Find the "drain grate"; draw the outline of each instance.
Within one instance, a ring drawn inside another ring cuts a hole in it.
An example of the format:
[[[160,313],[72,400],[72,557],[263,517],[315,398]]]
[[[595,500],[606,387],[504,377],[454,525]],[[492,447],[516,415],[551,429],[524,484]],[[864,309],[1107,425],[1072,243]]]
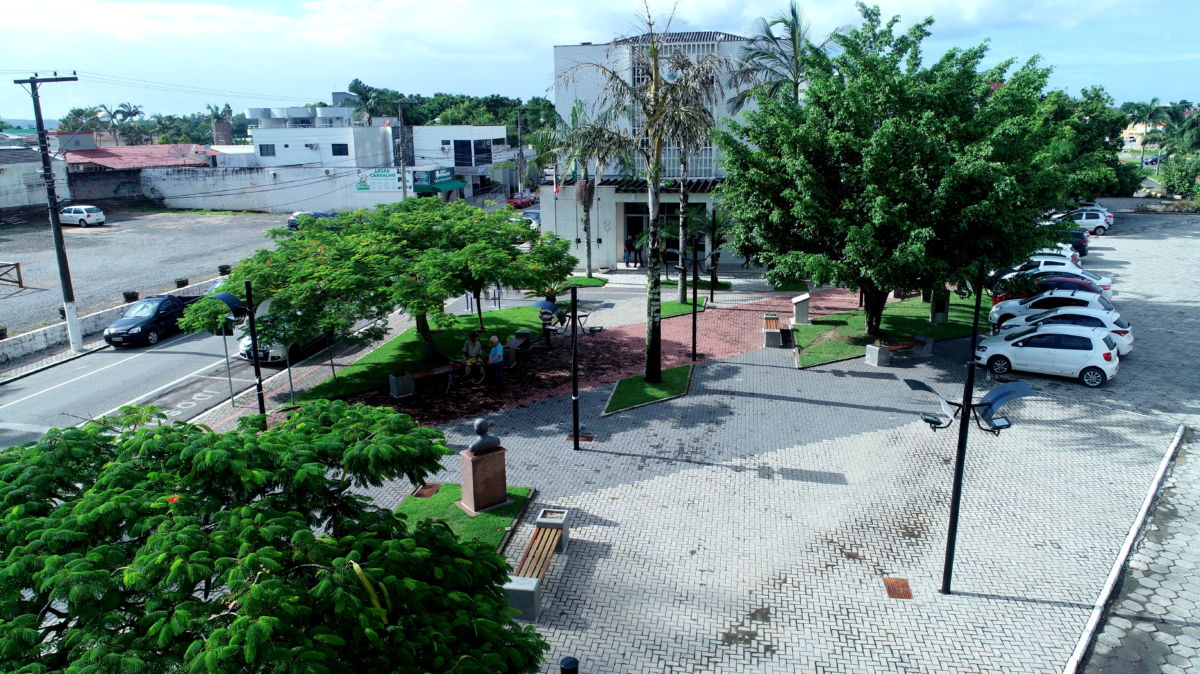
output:
[[[902,599],[913,599],[913,595],[911,589],[907,580],[902,578],[883,577],[883,581],[889,598]]]

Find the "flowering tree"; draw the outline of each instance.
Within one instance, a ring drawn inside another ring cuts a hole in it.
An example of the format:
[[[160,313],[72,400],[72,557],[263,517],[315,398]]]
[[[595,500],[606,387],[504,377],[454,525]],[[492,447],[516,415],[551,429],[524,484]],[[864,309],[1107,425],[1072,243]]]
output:
[[[485,543],[461,541],[440,522],[409,522],[355,491],[404,477],[416,484],[440,468],[439,459],[449,453],[440,431],[418,427],[409,416],[381,408],[323,401],[306,405],[268,431],[261,417],[249,417],[236,431],[221,433],[180,421],[166,426],[154,408],[122,408],[122,416],[49,431],[41,440],[0,452],[0,671],[13,672],[428,672],[535,671],[547,646],[533,630],[513,622],[501,585],[507,578],[506,561]]]

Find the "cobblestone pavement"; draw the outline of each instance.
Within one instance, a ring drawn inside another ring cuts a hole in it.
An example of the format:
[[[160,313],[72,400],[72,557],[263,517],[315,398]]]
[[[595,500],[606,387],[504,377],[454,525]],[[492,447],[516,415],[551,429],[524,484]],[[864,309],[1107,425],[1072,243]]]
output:
[[[538,628],[552,644],[547,673],[562,656],[579,657],[586,672],[677,672],[1052,671],[1068,658],[1174,428],[1154,419],[1040,398],[1005,409],[1018,424],[999,438],[977,433],[972,439],[953,596],[938,594],[954,442],[954,433],[933,434],[914,417],[929,406],[910,392],[901,379],[918,377],[949,396],[960,386],[966,344],[941,343],[935,360],[900,359],[896,367],[881,371],[855,361],[796,371],[783,350],[759,350],[701,365],[689,397],[597,419],[609,388],[587,390],[580,396],[586,428],[597,440],[575,455],[568,440],[570,399],[565,396],[495,413],[496,429],[508,448],[508,482],[540,490],[506,553],[515,561],[532,533],[529,522],[539,507],[562,506],[572,510],[571,548],[553,562]],[[883,576],[906,578],[913,589],[913,601],[886,598]],[[466,420],[444,427],[452,446],[463,447],[471,434]],[[411,487],[395,483],[372,494],[390,507]],[[1087,413],[1101,421],[1095,428],[1064,423]],[[457,460],[452,457],[439,481],[458,481]]]
[[[1125,569],[1121,590],[1108,612],[1084,671],[1113,673],[1200,672],[1200,520],[1200,464],[1195,455],[1194,432],[1200,425],[1200,399],[1196,377],[1195,338],[1200,324],[1200,287],[1192,273],[1200,264],[1200,216],[1120,214],[1113,234],[1095,242],[1099,257],[1089,267],[1114,277],[1114,303],[1134,325],[1135,351],[1123,361],[1119,377],[1097,398],[1109,409],[1126,409],[1187,425],[1193,429],[1167,479],[1157,505]]]

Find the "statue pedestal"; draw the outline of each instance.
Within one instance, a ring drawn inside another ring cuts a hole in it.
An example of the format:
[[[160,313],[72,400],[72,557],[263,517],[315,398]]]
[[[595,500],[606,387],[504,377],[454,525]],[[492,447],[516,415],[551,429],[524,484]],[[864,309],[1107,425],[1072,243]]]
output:
[[[474,516],[483,511],[508,503],[505,461],[506,448],[500,447],[480,455],[475,454],[469,450],[458,452],[461,458],[462,490],[462,499],[456,503],[468,514]]]

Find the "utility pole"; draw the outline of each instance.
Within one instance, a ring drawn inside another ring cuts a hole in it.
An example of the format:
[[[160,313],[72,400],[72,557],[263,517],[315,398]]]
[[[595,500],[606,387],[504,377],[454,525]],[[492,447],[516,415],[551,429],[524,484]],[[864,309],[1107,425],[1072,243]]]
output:
[[[402,200],[409,198],[408,197],[406,167],[404,152],[406,147],[405,136],[405,129],[403,108],[403,104],[397,103],[398,112],[399,132],[398,163],[400,170],[400,178],[402,190]]]
[[[524,160],[522,139],[521,132],[521,111],[519,107],[517,109],[517,130],[518,142],[517,155],[515,161],[517,169],[518,187],[518,191],[524,192],[524,184],[523,180],[524,166]]]
[[[49,216],[57,259],[68,336],[71,349],[76,352],[83,352],[83,344],[63,236],[58,214],[58,206],[47,136],[41,109],[38,86],[43,83],[79,81],[76,76],[60,77],[39,78],[36,72],[32,78],[13,81],[17,84],[29,84],[33,103]]]

